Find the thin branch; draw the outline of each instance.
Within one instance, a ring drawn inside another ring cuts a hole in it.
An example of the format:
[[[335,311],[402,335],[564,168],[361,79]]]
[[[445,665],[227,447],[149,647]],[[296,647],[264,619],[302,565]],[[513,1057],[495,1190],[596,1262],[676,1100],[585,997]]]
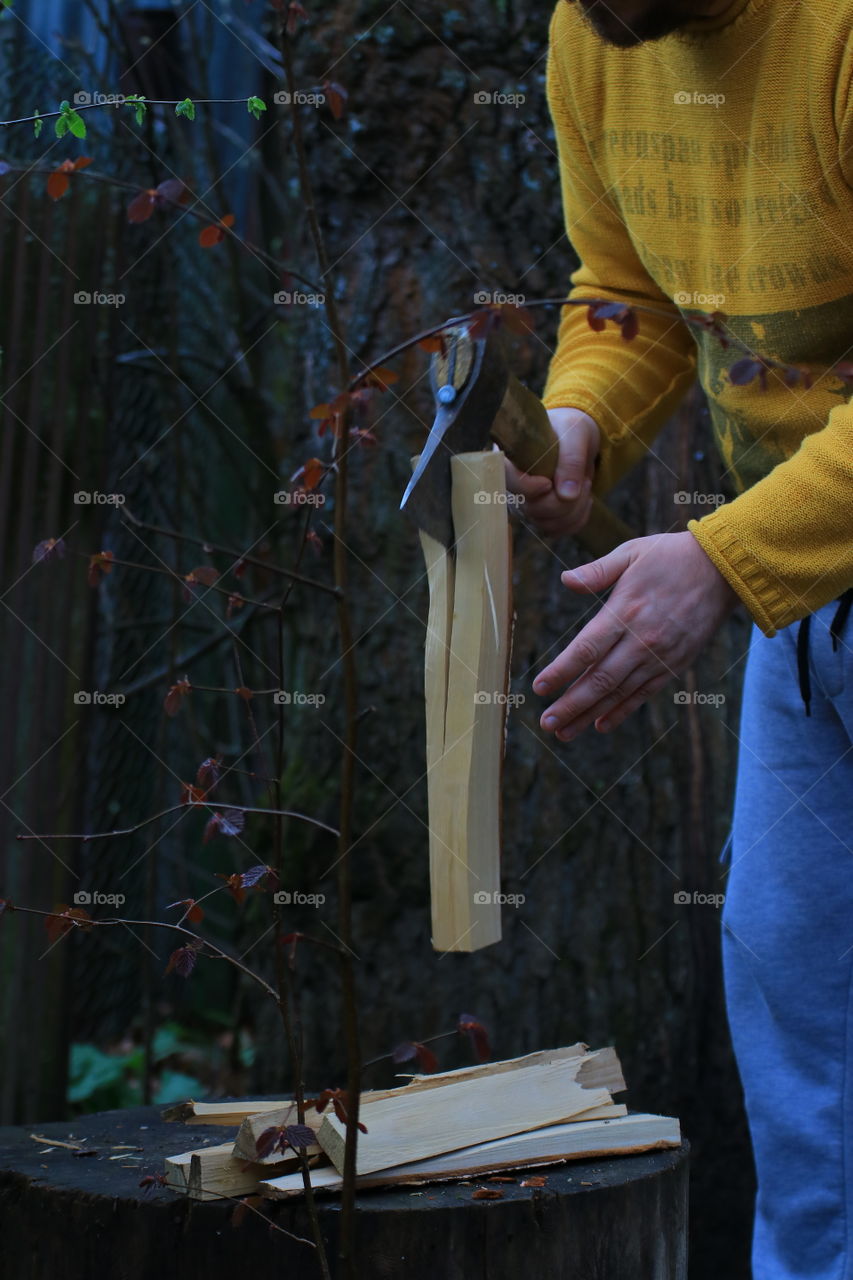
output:
[[[118,918],[101,919],[89,918],[80,920],[56,911],[48,911],[11,904],[7,910],[57,919],[67,920],[71,927],[68,932],[74,928],[86,930],[90,927],[102,927],[129,926],[166,929],[178,933],[199,945],[199,954],[204,954],[209,958],[221,959],[234,966],[241,972],[264,989],[277,1003],[278,997],[274,989],[260,976],[239,960],[206,939],[180,925],[169,922]]]
[[[252,242],[244,239],[230,227],[221,227],[222,231],[255,256],[279,272],[287,273],[315,293],[323,292],[320,285],[303,274],[295,267],[285,261],[274,256]],[[142,184],[131,182],[87,167],[69,173],[69,177],[103,184],[125,190],[135,195],[146,189]],[[187,206],[172,198],[159,194],[158,199],[159,203],[173,207],[185,215],[208,226],[211,222],[211,215],[205,210]],[[4,162],[2,173],[13,173],[39,175],[49,178],[57,169],[40,168],[36,165],[16,165]]]
[[[293,810],[253,807],[203,800],[188,804],[176,805],[145,819],[133,826],[108,832],[85,833],[17,834],[16,839],[21,841],[30,840],[50,840],[73,839],[88,842],[98,839],[108,839],[131,834],[170,814],[184,810],[188,812],[195,808],[202,807],[210,809],[238,809],[243,813],[254,813],[272,816],[284,816],[296,818],[328,832],[337,837],[341,834],[334,828],[309,816]]]
[[[275,574],[279,574],[299,583],[336,596],[340,594],[339,589],[333,584],[324,583],[278,565],[271,564],[257,557],[237,552],[232,549],[212,542],[208,539],[184,533],[144,521],[133,515],[125,506],[122,513],[135,527],[180,541],[188,542],[201,547],[206,551],[219,553],[231,557],[235,563],[250,564]]]

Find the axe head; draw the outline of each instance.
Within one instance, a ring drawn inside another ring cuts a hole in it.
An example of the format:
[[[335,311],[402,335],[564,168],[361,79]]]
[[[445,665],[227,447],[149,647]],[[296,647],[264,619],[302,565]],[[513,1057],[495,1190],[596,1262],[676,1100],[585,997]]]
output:
[[[507,390],[509,371],[500,330],[495,327],[481,337],[472,338],[467,323],[443,329],[444,351],[433,354],[430,371],[436,414],[425,448],[399,505],[419,527],[450,550],[455,542],[451,505],[451,456],[458,453],[483,451],[490,446],[492,427]]]

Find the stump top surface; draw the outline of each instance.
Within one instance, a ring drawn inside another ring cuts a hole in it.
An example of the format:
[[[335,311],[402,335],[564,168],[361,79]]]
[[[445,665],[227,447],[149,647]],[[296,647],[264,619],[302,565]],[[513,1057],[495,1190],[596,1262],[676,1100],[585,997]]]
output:
[[[162,1121],[159,1106],[93,1113],[70,1121],[49,1122],[0,1128],[0,1183],[10,1177],[24,1177],[43,1187],[129,1201],[175,1201],[176,1192],[157,1187],[145,1193],[138,1184],[145,1175],[163,1173],[165,1159],[190,1150],[225,1142],[236,1130],[226,1126],[194,1125]],[[584,1194],[660,1175],[687,1160],[688,1143],[679,1148],[617,1157],[573,1161],[530,1169],[530,1174],[547,1177],[545,1192],[550,1195]],[[489,1174],[463,1181],[363,1190],[358,1197],[359,1207],[367,1211],[445,1208],[455,1203],[470,1203],[473,1186],[489,1186]],[[523,1170],[508,1170],[505,1175],[517,1181],[498,1184],[504,1202],[532,1197],[534,1190],[519,1186],[525,1175]],[[31,1134],[80,1146],[98,1154],[85,1156],[32,1139]],[[319,1208],[336,1211],[340,1197],[328,1195],[318,1198]],[[198,1207],[217,1211],[229,1210],[231,1206],[208,1203]]]

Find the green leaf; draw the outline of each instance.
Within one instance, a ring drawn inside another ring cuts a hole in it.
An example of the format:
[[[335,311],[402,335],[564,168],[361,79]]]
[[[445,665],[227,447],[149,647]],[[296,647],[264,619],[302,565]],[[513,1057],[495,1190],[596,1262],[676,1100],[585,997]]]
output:
[[[34,128],[34,134],[35,138],[39,138],[43,129],[44,121],[40,117],[39,113],[36,109],[35,113]],[[8,2],[8,0],[4,0],[4,4]]]
[[[204,1092],[204,1085],[196,1078],[184,1073],[170,1070],[165,1070],[161,1073],[159,1086],[153,1098],[154,1105],[164,1105],[198,1095]]]
[[[175,114],[179,117],[183,116],[190,120],[194,120],[196,112],[195,105],[190,98],[186,98],[175,106]]]
[[[55,123],[55,131],[57,138],[62,138],[69,130],[76,138],[86,138],[86,126],[82,118],[71,106],[68,100],[63,100],[60,104],[60,114]]]
[[[96,1046],[89,1044],[72,1044],[71,1049],[70,1072],[71,1081],[68,1096],[71,1102],[80,1102],[89,1099],[101,1089],[115,1085],[123,1079],[125,1068],[125,1061],[123,1057],[104,1054]]]
[[[138,125],[142,125],[147,109],[146,99],[143,95],[134,95],[126,96],[125,103],[134,109],[136,122]]]
[[[253,96],[247,100],[247,109],[249,113],[253,115],[255,119],[260,119],[261,113],[267,110],[266,104],[259,97]]]

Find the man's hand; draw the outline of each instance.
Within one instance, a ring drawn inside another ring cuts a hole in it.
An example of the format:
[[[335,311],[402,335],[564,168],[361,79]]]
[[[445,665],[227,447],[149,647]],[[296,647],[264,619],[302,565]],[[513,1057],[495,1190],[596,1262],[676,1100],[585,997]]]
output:
[[[552,482],[543,476],[532,476],[521,472],[507,459],[506,466],[507,489],[525,496],[524,516],[531,520],[540,532],[552,536],[577,533],[589,518],[592,503],[591,488],[595,460],[600,448],[600,431],[593,419],[579,410],[568,408],[549,410],[548,415],[560,442],[557,468]]]
[[[740,600],[689,531],[645,537],[626,542],[605,557],[560,575],[569,590],[598,595],[613,586],[609,599],[572,642],[533,682],[534,693],[552,696],[568,686],[541,716],[541,726],[567,742],[593,723],[603,733],[616,726],[692,662]]]

